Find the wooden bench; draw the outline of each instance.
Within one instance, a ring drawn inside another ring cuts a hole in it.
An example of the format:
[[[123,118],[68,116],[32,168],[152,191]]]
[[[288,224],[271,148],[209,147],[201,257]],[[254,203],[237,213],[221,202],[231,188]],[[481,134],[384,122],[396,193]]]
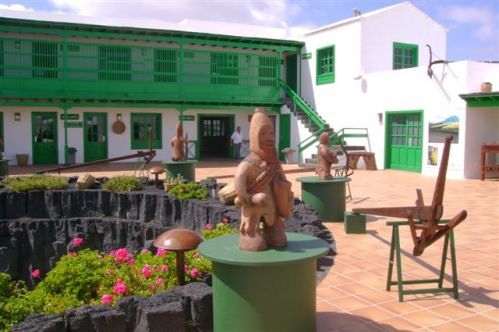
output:
[[[352,169],[357,169],[357,164],[359,159],[362,157],[365,163],[367,171],[368,170],[377,170],[375,158],[375,154],[373,152],[361,151],[350,151],[352,152],[348,152],[348,167]]]

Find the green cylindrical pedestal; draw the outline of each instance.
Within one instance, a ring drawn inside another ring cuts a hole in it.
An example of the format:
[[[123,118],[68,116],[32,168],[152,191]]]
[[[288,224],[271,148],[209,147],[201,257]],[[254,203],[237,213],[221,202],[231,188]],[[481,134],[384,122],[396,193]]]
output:
[[[328,180],[322,180],[315,176],[310,177],[302,177],[295,179],[302,183],[301,188],[301,195],[302,201],[315,209],[322,221],[335,221],[339,222],[343,221],[346,206],[345,193],[345,183],[351,180],[350,178],[342,177],[335,178]]]
[[[8,171],[8,166],[9,160],[7,159],[1,159],[0,162],[0,176],[8,176],[9,172]]]
[[[214,332],[233,332],[231,331],[246,332],[271,331],[275,332],[310,331],[315,331],[316,301],[316,278],[315,271],[317,258],[326,254],[328,250],[328,244],[324,241],[311,236],[294,233],[287,233],[288,246],[284,248],[279,248],[258,252],[243,251],[239,249],[239,234],[232,234],[205,241],[199,246],[199,250],[203,256],[213,261],[213,290]]]
[[[162,161],[165,169],[165,176],[176,178],[179,173],[184,179],[190,181],[195,181],[195,164],[199,161],[195,160],[186,160],[182,161]]]

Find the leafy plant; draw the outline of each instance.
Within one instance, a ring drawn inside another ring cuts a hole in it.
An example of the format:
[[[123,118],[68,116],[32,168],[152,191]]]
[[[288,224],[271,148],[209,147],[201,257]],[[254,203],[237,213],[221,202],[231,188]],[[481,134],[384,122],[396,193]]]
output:
[[[52,176],[48,175],[34,175],[32,176],[27,176],[11,178],[7,178],[4,182],[6,188],[13,191],[18,192],[24,192],[32,190],[54,190],[67,188],[66,187],[68,183],[67,179]]]
[[[125,248],[121,248],[106,255],[90,249],[85,249],[63,256],[54,269],[41,280],[40,271],[36,268],[32,273],[32,278],[38,282],[36,286],[32,291],[28,291],[24,283],[11,280],[10,276],[0,273],[0,331],[8,330],[11,325],[21,322],[29,315],[35,313],[57,314],[78,306],[98,304],[114,305],[119,298],[133,295],[150,296],[158,292],[168,290],[176,284],[176,276],[175,267],[176,257],[175,253],[160,249],[155,253],[145,249],[134,256]],[[204,258],[196,250],[185,253],[185,262],[184,266],[186,281],[202,280],[212,273],[211,261]],[[214,229],[204,229],[203,236],[207,239],[234,232],[227,223],[222,222]],[[76,237],[73,241],[73,249],[77,250],[84,240]]]
[[[142,189],[142,185],[139,178],[133,176],[125,175],[116,176],[111,178],[104,183],[103,188],[106,190],[114,192],[128,192],[140,190]]]
[[[238,231],[230,226],[228,222],[221,222],[223,223],[218,223],[215,228],[212,228],[211,224],[207,224],[204,229],[202,233],[203,236],[206,240],[225,235],[237,233]]]
[[[178,184],[186,181],[182,175],[178,173],[176,177],[166,176],[164,182],[164,187],[167,192],[176,185]]]
[[[170,194],[176,196],[181,200],[194,199],[198,199],[202,200],[208,198],[208,193],[207,189],[199,185],[194,182],[183,182],[176,185],[167,192]]]

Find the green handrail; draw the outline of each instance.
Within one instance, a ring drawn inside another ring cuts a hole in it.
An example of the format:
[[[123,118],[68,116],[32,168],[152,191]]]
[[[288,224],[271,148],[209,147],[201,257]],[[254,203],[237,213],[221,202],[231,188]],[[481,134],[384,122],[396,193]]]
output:
[[[309,105],[294,91],[282,80],[279,80],[279,83],[286,93],[292,100],[295,106],[299,108],[306,114],[310,121],[314,123],[318,127],[321,133],[327,126],[327,124],[313,108]]]

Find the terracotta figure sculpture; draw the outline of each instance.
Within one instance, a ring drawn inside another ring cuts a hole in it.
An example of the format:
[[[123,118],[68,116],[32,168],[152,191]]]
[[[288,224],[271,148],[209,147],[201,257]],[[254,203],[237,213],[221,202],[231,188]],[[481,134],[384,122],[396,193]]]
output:
[[[316,169],[315,171],[318,175],[320,179],[332,179],[331,170],[331,165],[339,162],[336,153],[329,148],[329,135],[327,132],[323,132],[319,137],[318,158]]]
[[[188,143],[187,137],[183,138],[183,129],[182,122],[179,122],[176,129],[176,136],[172,138],[171,143],[171,145],[173,149],[172,156],[172,160],[175,161],[181,161],[186,159],[185,147]]]
[[[235,177],[236,205],[242,206],[239,246],[241,250],[254,251],[265,250],[268,246],[281,247],[288,245],[284,227],[284,219],[290,214],[293,204],[293,194],[291,190],[291,183],[286,179],[277,154],[277,150],[275,146],[274,129],[270,120],[263,108],[257,108],[250,123],[250,154],[239,164]]]

